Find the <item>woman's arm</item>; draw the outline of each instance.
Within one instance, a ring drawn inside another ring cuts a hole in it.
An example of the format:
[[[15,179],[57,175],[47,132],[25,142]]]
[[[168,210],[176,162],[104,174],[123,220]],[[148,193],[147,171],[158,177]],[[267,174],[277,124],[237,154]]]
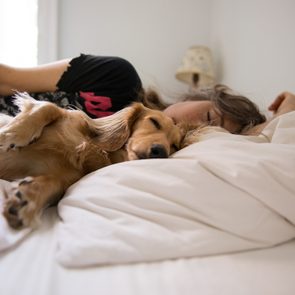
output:
[[[289,92],[284,92],[277,96],[277,97],[268,108],[269,110],[273,112],[273,117],[276,117],[282,114],[293,111],[295,110],[295,95]]]
[[[18,68],[0,64],[0,95],[10,95],[14,94],[15,90],[22,92],[24,91],[29,92],[42,92],[53,91],[57,90],[56,85],[62,75],[67,69],[69,65],[70,59],[67,59],[55,62],[30,68]]]
[[[268,110],[273,112],[273,116],[268,120],[264,123],[257,125],[243,133],[241,134],[246,135],[256,135],[260,134],[263,129],[265,128],[268,123],[278,116],[288,112],[295,111],[295,95],[289,92],[283,92],[279,95],[278,95],[268,108]]]

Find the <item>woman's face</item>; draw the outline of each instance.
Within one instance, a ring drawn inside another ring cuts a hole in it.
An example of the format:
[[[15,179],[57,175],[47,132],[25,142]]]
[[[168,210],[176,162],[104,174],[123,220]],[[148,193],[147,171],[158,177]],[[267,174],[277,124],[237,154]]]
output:
[[[220,126],[226,129],[231,133],[235,133],[240,127],[238,124],[233,122],[221,115],[221,113],[216,108],[211,101],[185,101],[183,102],[179,102],[171,105],[166,108],[163,112],[170,117],[177,123],[182,122],[186,122],[194,124],[200,124],[204,123],[216,126]]]

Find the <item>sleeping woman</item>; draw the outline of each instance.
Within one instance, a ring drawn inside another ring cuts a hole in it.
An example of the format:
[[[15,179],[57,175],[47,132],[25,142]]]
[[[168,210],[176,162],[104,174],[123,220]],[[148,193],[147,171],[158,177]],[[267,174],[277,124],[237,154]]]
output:
[[[220,126],[235,134],[248,134],[259,133],[268,122],[265,117],[259,110],[255,103],[248,98],[234,92],[229,88],[223,85],[217,85],[212,88],[198,90],[195,94],[183,95],[176,103],[170,104],[165,103],[155,91],[144,91],[140,77],[131,63],[121,57],[98,56],[82,54],[76,58],[63,60],[31,68],[18,68],[0,64],[0,112],[13,115],[19,111],[13,103],[13,95],[16,91],[27,92],[36,99],[50,101],[62,107],[80,108],[92,118],[104,117],[113,114],[133,102],[141,102],[148,107],[161,110],[169,116],[173,118],[176,123],[183,121],[194,124],[206,124]],[[273,112],[273,116],[270,120],[283,113],[295,110],[295,95],[288,92],[282,92],[268,108]]]

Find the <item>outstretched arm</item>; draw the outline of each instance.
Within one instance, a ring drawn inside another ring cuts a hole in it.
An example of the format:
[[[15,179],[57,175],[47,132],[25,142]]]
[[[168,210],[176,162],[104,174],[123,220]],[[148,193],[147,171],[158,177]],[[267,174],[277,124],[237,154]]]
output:
[[[276,97],[276,98],[268,108],[269,110],[273,112],[273,117],[276,117],[282,114],[293,111],[295,110],[295,95],[289,92],[282,92],[281,94]]]
[[[270,119],[263,123],[255,126],[249,130],[242,134],[247,135],[258,135],[265,128],[268,123],[278,116],[292,111],[295,111],[295,95],[289,92],[283,92],[279,95],[278,95],[268,108],[268,110],[273,112],[273,115]]]
[[[0,64],[0,95],[11,95],[15,93],[15,91],[24,92],[42,92],[53,91],[57,90],[56,85],[62,75],[66,70],[69,65],[70,59],[67,59],[55,62],[30,68],[22,68],[12,67],[4,64]]]

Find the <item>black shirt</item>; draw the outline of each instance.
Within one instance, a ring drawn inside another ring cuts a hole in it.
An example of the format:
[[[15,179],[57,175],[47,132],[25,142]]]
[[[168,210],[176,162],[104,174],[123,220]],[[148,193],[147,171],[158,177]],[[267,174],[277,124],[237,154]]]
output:
[[[34,93],[29,94],[36,99],[50,101],[62,107],[72,107],[80,109],[87,113],[90,117],[94,118],[107,116],[114,113],[135,101],[139,101],[139,94],[142,89],[142,83],[135,69],[130,62],[120,57],[98,56],[81,54],[79,57],[72,59],[68,68],[63,74],[56,86],[58,90],[56,92]],[[2,97],[0,100],[0,111],[14,116],[17,111],[17,106],[13,106],[12,97]]]

